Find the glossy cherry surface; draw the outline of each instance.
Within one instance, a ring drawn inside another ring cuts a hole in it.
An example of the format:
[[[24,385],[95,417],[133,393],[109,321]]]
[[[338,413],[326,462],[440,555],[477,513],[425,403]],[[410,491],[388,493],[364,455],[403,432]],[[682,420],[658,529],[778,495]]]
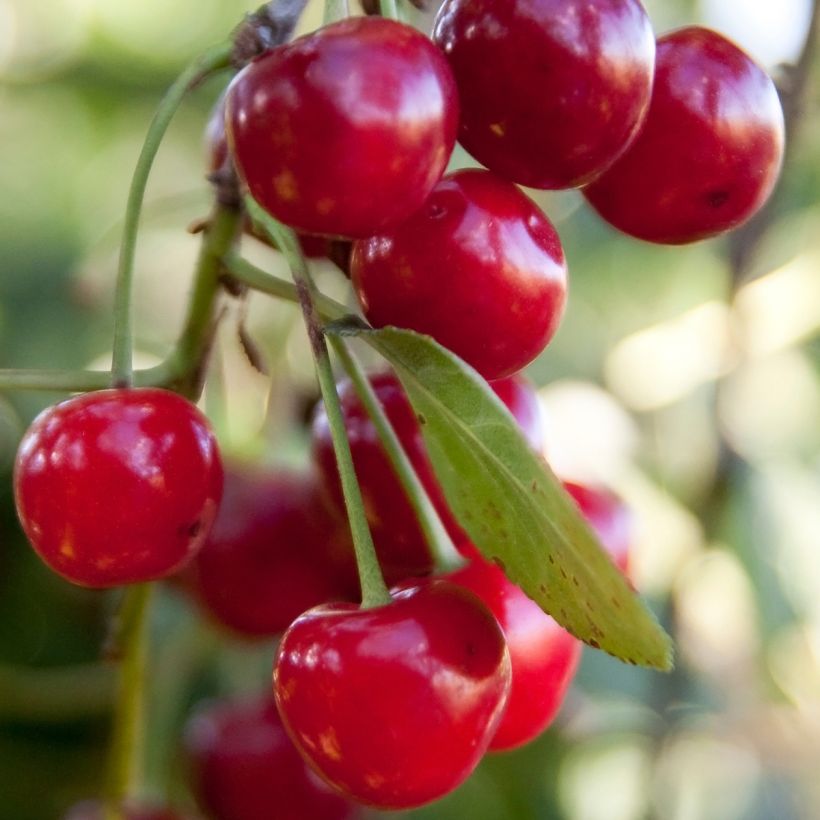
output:
[[[621,231],[649,241],[672,244],[692,242],[735,228],[751,217],[767,199],[777,179],[782,161],[784,138],[783,114],[773,81],[751,58],[719,33],[691,26],[658,39],[656,75],[650,108],[642,130],[627,152],[584,193],[601,216]]]
[[[611,557],[616,566],[625,574],[629,574],[629,560],[632,532],[632,517],[624,502],[613,493],[603,488],[593,487],[572,482],[564,482],[564,487],[576,502],[587,522],[595,532],[601,544]]]
[[[358,583],[349,532],[346,526],[324,507],[313,475],[237,466],[226,471],[224,496],[212,532],[186,572],[188,585],[212,619],[240,635],[265,637],[279,634],[302,612],[320,603],[343,600],[358,601]]]
[[[305,232],[363,238],[398,223],[420,206],[443,173],[454,144],[458,118],[457,93],[451,71],[440,51],[419,31],[390,19],[359,17],[337,22],[259,57],[238,75],[228,94],[227,135],[241,176],[258,202],[280,221]]]
[[[272,697],[254,700],[213,702],[199,708],[185,726],[184,743],[192,772],[194,793],[203,810],[214,820],[345,820],[357,813],[351,803],[328,788],[309,768],[286,733]]]
[[[194,405],[174,393],[154,388],[105,390],[79,396],[47,409],[36,418],[21,441],[14,469],[14,488],[18,514],[29,541],[46,564],[69,581],[89,587],[106,587],[163,578],[178,569],[199,550],[214,520],[222,491],[222,468],[217,445],[207,420]]]
[[[486,171],[466,170],[447,176],[437,185],[422,208],[396,228],[354,244],[351,266],[352,279],[365,315],[374,326],[394,325],[428,334],[472,365],[487,379],[503,378],[520,370],[541,352],[558,328],[566,298],[566,266],[559,238],[549,220],[516,186]]]
[[[281,643],[274,674],[274,686],[281,715],[293,739],[323,777],[356,800],[382,808],[408,808],[432,801],[450,792],[470,775],[485,751],[505,707],[510,681],[509,655],[499,625],[478,598],[465,589],[440,581],[396,592],[390,605],[364,610],[348,605],[328,605],[307,612],[288,629]]]
[[[425,575],[433,569],[433,561],[424,536],[412,508],[381,444],[376,431],[350,382],[346,380],[337,385],[355,467],[380,562],[390,584],[407,577]],[[415,414],[398,379],[391,371],[370,375],[370,382],[406,453],[444,524],[456,543],[463,541],[464,535],[451,513],[433,471]],[[491,387],[512,413],[529,442],[540,452],[544,433],[540,407],[534,388],[524,377],[515,376],[489,383]],[[321,404],[315,415],[312,429],[313,455],[327,499],[340,517],[344,515],[344,503],[326,414]]]
[[[560,707],[580,661],[582,644],[559,625],[553,618],[546,614],[496,567],[482,560],[477,560],[447,577],[451,581],[476,593],[495,616],[505,636],[510,653],[512,680],[507,707],[490,745],[491,750],[511,749],[526,743],[538,736],[553,720]]]
[[[192,815],[179,813],[175,810],[164,807],[138,806],[129,804],[123,808],[125,820],[197,820]],[[103,804],[97,801],[85,801],[74,806],[64,815],[63,820],[106,820],[106,814]]]
[[[612,163],[634,137],[648,108],[653,75],[655,42],[648,18],[639,0],[445,0],[436,19],[433,39],[444,50],[456,77],[461,103],[460,142],[479,162],[506,179],[535,188],[569,188],[586,184]]]

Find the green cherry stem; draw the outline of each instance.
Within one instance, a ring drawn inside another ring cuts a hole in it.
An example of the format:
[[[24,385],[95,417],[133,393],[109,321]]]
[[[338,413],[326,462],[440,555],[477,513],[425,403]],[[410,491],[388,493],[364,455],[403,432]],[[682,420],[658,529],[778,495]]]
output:
[[[121,816],[120,805],[129,798],[136,796],[140,786],[143,763],[144,721],[149,633],[148,626],[149,605],[153,589],[151,584],[140,584],[128,587],[117,615],[118,620],[115,631],[116,650],[121,656],[119,688],[114,711],[112,736],[109,757],[108,803],[107,815],[118,820]]]
[[[323,20],[325,25],[344,19],[349,16],[350,12],[349,7],[349,0],[325,0]]]
[[[294,283],[279,278],[262,270],[246,260],[236,255],[231,255],[225,259],[225,268],[237,281],[256,291],[284,300],[299,303],[298,289]],[[325,321],[338,321],[348,316],[350,312],[344,305],[314,290],[313,299],[318,315]]]
[[[415,513],[439,569],[446,570],[452,569],[463,563],[437,513],[398,437],[362,367],[350,350],[345,340],[332,332],[327,333],[330,343],[349,376],[356,392],[376,430],[383,447]]]
[[[233,43],[224,43],[206,52],[182,72],[166,93],[158,108],[150,125],[136,165],[127,200],[119,262],[114,308],[115,326],[113,345],[111,380],[114,386],[131,386],[133,379],[132,361],[133,337],[131,299],[136,241],[144,196],[150,171],[162,140],[175,112],[191,87],[213,72],[228,67],[233,47]]]
[[[291,269],[303,314],[312,352],[321,393],[325,406],[338,466],[354,547],[362,592],[362,607],[367,608],[388,603],[391,599],[383,578],[367,521],[361,493],[356,476],[321,320],[315,301],[316,291],[305,260],[293,231],[283,226],[265,212],[251,197],[247,196],[244,201],[250,215],[267,233],[284,255]]]
[[[379,0],[379,5],[381,16],[395,20],[400,20],[398,8],[397,0]]]
[[[216,307],[216,298],[220,288],[220,279],[225,269],[223,260],[229,254],[238,234],[242,218],[239,206],[217,202],[207,225],[194,276],[194,282],[182,330],[174,349],[164,364],[170,375],[169,387],[193,400],[197,399],[201,391],[206,354],[213,338]]]

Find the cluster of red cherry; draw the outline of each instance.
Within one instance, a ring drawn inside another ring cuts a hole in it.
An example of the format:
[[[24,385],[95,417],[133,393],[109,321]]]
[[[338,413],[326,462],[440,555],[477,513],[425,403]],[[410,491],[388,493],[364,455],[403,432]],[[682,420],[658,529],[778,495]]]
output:
[[[749,57],[717,33],[693,26],[655,40],[640,0],[444,0],[431,39],[399,21],[368,17],[343,20],[256,58],[239,73],[229,89],[212,140],[213,168],[229,163],[254,198],[276,219],[302,234],[351,240],[350,274],[364,313],[373,326],[395,325],[430,335],[484,375],[538,453],[545,448],[535,392],[518,372],[543,350],[558,328],[566,297],[566,264],[558,235],[548,219],[517,185],[548,189],[581,187],[588,201],[610,224],[641,239],[672,244],[694,241],[738,226],[762,205],[775,183],[784,150],[782,113],[772,81]],[[201,802],[220,820],[272,817],[263,793],[270,791],[283,818],[277,788],[300,794],[314,819],[343,817],[351,805],[314,780],[313,770],[345,796],[373,806],[402,809],[435,800],[461,784],[488,749],[509,749],[531,740],[553,719],[578,663],[580,645],[479,554],[450,512],[432,471],[416,417],[395,376],[379,372],[370,382],[446,529],[468,563],[443,578],[430,578],[435,561],[367,413],[349,383],[338,385],[348,438],[380,564],[394,590],[391,604],[361,609],[334,451],[324,410],[319,407],[313,425],[314,472],[308,476],[229,469],[225,481],[215,439],[201,413],[183,398],[157,388],[109,390],[79,396],[45,411],[24,436],[15,467],[16,506],[28,538],[49,566],[74,583],[100,588],[167,577],[186,566],[184,583],[214,618],[244,636],[270,636],[283,632],[274,673],[275,702],[223,706],[194,720],[188,742],[199,766]],[[624,507],[610,494],[566,484],[617,565],[626,572],[628,537]],[[457,139],[487,170],[461,170],[442,177]]]

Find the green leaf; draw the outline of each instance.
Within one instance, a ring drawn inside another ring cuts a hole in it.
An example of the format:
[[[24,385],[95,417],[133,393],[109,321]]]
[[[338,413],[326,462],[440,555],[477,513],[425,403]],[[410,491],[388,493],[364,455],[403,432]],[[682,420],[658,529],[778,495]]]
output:
[[[501,567],[510,579],[576,637],[626,662],[666,670],[672,668],[672,642],[602,549],[577,508],[547,465],[529,448],[513,418],[480,375],[429,337],[392,327],[375,330],[351,324],[342,327],[339,323],[327,327],[330,333],[361,336],[393,365],[417,414],[433,466],[453,512],[483,555]]]

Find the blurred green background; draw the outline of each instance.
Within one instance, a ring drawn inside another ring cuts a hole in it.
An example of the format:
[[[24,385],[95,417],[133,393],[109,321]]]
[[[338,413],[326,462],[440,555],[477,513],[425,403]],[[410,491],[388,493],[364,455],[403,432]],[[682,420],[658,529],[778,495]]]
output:
[[[646,4],[658,32],[697,21],[722,29],[768,66],[786,92],[799,89],[793,139],[777,197],[762,219],[738,236],[682,248],[657,248],[617,236],[588,211],[574,192],[539,197],[562,235],[571,271],[571,303],[557,339],[528,372],[539,383],[549,425],[550,461],[561,475],[614,486],[635,509],[635,580],[678,643],[677,669],[669,676],[633,669],[590,649],[556,727],[521,752],[493,757],[451,798],[407,817],[485,820],[788,820],[820,817],[820,204],[820,115],[817,60],[804,72],[790,67],[803,47],[811,11],[810,0],[654,0]],[[0,367],[106,367],[110,349],[112,288],[120,224],[130,174],[153,108],[165,87],[192,56],[225,36],[254,3],[219,0],[0,0]],[[16,525],[9,470],[19,436],[34,413],[60,396],[8,392],[0,400],[0,820],[54,820],[77,799],[97,794],[104,757],[112,674],[97,660],[116,595],[80,591],[52,576],[34,557]],[[236,339],[242,310],[234,306],[225,318],[215,356],[215,384],[204,400],[227,452],[276,462],[305,463],[304,409],[316,395],[305,340],[294,308],[251,297],[247,325],[274,375],[268,380],[251,369]],[[196,91],[172,127],[151,182],[138,258],[137,313],[140,359],[148,364],[167,352],[178,328],[199,240],[184,229],[207,212],[209,191],[203,176],[202,128],[222,83],[211,81]],[[216,633],[170,590],[163,590],[156,614],[147,790],[189,805],[176,738],[187,708],[201,696],[259,690],[268,682],[273,645],[246,647]],[[347,283],[329,267],[319,268],[323,288],[343,299]],[[249,254],[269,267],[278,263],[264,249],[250,247]],[[321,10],[311,6],[302,28],[318,26]]]

